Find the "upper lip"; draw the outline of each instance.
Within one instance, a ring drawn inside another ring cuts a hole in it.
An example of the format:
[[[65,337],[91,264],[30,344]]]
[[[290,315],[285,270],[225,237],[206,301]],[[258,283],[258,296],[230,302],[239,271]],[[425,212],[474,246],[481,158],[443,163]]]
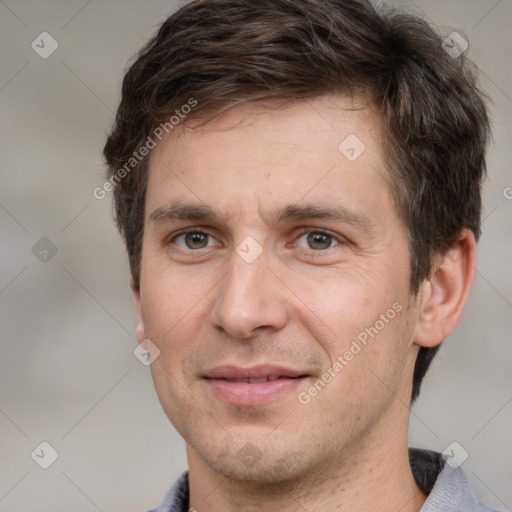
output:
[[[230,365],[217,366],[207,371],[203,376],[204,378],[217,379],[249,379],[274,378],[285,377],[292,378],[306,376],[306,372],[282,366],[267,364],[266,364],[243,368],[238,366]]]

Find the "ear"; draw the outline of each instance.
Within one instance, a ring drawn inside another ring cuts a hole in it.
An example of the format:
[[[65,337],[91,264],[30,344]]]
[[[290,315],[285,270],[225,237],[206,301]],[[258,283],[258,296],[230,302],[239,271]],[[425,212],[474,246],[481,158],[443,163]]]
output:
[[[136,330],[136,337],[138,342],[141,343],[146,339],[144,324],[142,316],[142,311],[140,293],[140,288],[136,288],[132,277],[130,282],[132,293],[134,300],[138,323]]]
[[[476,251],[476,243],[474,235],[470,230],[464,229],[457,240],[444,255],[440,256],[429,279],[424,281],[420,287],[418,321],[416,327],[414,341],[417,345],[424,347],[432,347],[441,343],[452,331],[460,319],[475,277]]]

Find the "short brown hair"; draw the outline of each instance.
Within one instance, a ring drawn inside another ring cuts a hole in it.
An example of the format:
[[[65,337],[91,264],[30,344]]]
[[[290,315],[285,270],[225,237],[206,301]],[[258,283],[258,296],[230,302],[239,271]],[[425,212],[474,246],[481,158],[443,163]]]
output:
[[[208,111],[217,111],[242,102],[273,99],[300,101],[331,93],[366,97],[377,107],[384,123],[383,151],[397,208],[408,230],[411,262],[411,292],[417,293],[420,283],[430,275],[433,255],[445,252],[456,240],[462,229],[468,228],[479,238],[481,213],[481,183],[485,173],[485,152],[490,133],[483,93],[477,88],[475,67],[462,54],[458,57],[450,56],[443,47],[441,37],[420,17],[386,8],[377,9],[367,0],[198,0],[187,4],[165,21],[155,35],[142,50],[124,77],[121,100],[113,127],[104,149],[108,179],[114,186],[114,206],[116,222],[126,244],[134,284],[139,287],[148,158],[133,159],[158,126],[169,121],[169,116],[192,99],[197,105],[187,118],[202,117]],[[412,401],[417,397],[422,379],[439,346],[421,349],[415,365]],[[119,169],[126,170],[120,180]],[[125,167],[130,160],[134,168]]]

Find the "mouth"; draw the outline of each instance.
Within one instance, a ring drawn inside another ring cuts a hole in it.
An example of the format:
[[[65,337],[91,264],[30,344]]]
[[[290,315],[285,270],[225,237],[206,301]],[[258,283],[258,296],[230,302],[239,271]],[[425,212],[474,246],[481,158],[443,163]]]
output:
[[[283,375],[285,376],[272,376],[270,375],[265,377],[259,378],[223,378],[219,380],[225,380],[229,382],[234,382],[249,383],[253,384],[254,383],[258,383],[274,381],[280,379],[297,378],[301,378],[299,377],[290,377]]]
[[[215,397],[228,404],[241,406],[242,405],[251,406],[268,404],[277,400],[296,389],[311,376],[306,373],[298,370],[270,365],[262,365],[248,368],[242,368],[234,366],[224,366],[211,369],[202,377]]]

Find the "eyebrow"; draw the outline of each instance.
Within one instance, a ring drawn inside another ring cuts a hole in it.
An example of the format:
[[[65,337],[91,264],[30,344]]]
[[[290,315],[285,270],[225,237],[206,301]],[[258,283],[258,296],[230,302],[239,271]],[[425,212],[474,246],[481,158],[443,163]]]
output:
[[[339,221],[363,230],[370,230],[376,226],[368,217],[361,212],[350,210],[340,205],[331,206],[314,204],[306,204],[300,205],[293,204],[271,211],[267,216],[270,222],[276,223],[287,221],[302,221],[312,219],[322,219]],[[186,203],[177,201],[155,209],[149,216],[149,222],[159,224],[177,220],[181,220],[226,223],[227,218],[218,213],[207,205]]]

